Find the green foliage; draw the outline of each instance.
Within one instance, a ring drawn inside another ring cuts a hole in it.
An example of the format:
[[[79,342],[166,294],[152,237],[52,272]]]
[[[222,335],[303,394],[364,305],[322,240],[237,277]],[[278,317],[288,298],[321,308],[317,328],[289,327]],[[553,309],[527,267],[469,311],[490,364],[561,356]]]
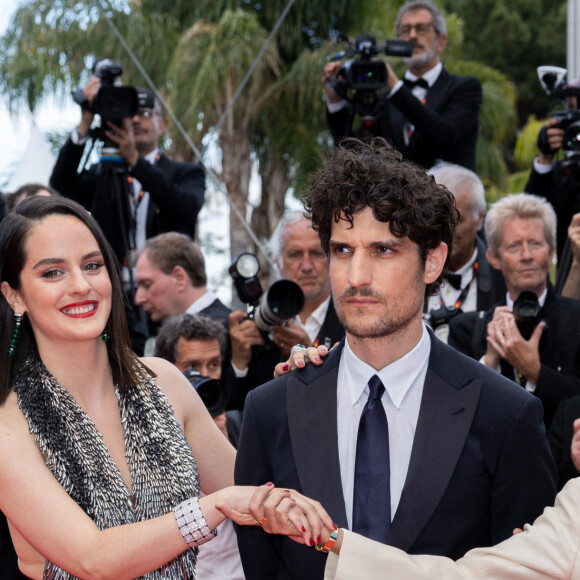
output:
[[[532,114],[523,128],[519,133],[514,150],[514,163],[517,168],[523,171],[530,168],[534,158],[538,155],[537,140],[538,134],[543,125],[543,121],[539,120]]]
[[[549,64],[566,67],[566,0],[443,0],[444,5],[448,11],[455,12],[464,21],[464,33],[463,58],[479,61],[506,74],[516,87],[520,124],[531,114],[544,115],[550,106],[550,100],[544,93],[537,78],[536,71],[537,66]]]

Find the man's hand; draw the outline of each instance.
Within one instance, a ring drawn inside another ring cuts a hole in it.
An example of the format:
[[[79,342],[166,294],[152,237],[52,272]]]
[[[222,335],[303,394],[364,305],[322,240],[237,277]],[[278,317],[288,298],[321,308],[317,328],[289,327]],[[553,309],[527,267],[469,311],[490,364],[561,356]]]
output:
[[[568,237],[570,241],[570,245],[573,253],[573,260],[578,263],[580,263],[580,213],[576,213],[573,217],[571,222],[568,228]]]
[[[255,345],[263,345],[264,341],[261,333],[256,324],[253,320],[247,318],[247,314],[242,311],[235,311],[229,314],[229,331],[232,349],[232,361],[235,367],[241,371],[247,369],[252,356],[252,352],[251,347]]]
[[[550,149],[556,152],[563,146],[564,130],[554,126],[558,123],[558,119],[550,119],[544,123],[544,127],[546,136],[546,141]],[[555,154],[551,154],[540,152],[538,159],[539,163],[543,165],[552,165]]]
[[[124,158],[129,167],[133,167],[138,162],[139,154],[136,148],[132,124],[131,119],[127,118],[122,118],[122,128],[107,120],[108,129],[105,133],[110,140],[116,144],[122,157]]]
[[[82,91],[87,99],[90,106],[94,105],[94,100],[101,86],[101,80],[97,77],[92,77]],[[94,113],[86,108],[82,108],[81,121],[77,128],[77,129],[81,135],[86,135],[88,134],[94,119]]]
[[[323,89],[327,96],[329,103],[335,103],[339,102],[343,99],[332,89],[331,84],[335,77],[337,72],[343,64],[338,61],[333,61],[325,64],[323,71],[322,79],[322,83]]]
[[[574,433],[571,446],[571,454],[572,460],[576,470],[580,472],[580,419],[576,419],[573,425]]]
[[[303,327],[298,326],[293,322],[289,320],[284,326],[279,326],[275,325],[271,327],[273,334],[273,341],[280,349],[284,358],[290,358],[291,347],[297,344],[301,344],[306,347],[312,346],[312,342]]]
[[[386,63],[387,73],[387,80],[386,87],[388,91],[391,91],[399,81],[399,79],[393,71],[391,67],[388,63]]]
[[[493,318],[488,327],[488,351],[490,346],[499,356],[510,364],[530,382],[536,384],[540,373],[541,365],[539,354],[539,342],[546,323],[540,322],[534,330],[530,339],[526,341],[521,335],[512,312],[506,307],[499,307],[495,309]]]

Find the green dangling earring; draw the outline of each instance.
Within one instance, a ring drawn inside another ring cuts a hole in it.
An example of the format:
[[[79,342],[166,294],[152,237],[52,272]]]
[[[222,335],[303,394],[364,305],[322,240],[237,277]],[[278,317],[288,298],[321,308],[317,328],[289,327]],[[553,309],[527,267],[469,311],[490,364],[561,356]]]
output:
[[[21,329],[21,325],[24,314],[20,313],[15,313],[15,325],[13,333],[8,350],[8,354],[10,357],[14,356],[19,337]]]
[[[109,342],[111,338],[106,328],[105,328],[102,333],[101,338],[105,343],[109,343]]]

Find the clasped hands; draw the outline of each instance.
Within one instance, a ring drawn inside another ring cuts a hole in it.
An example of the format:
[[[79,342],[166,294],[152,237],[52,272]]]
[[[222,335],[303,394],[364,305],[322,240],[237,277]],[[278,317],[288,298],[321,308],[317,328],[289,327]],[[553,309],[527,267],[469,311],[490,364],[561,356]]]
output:
[[[540,322],[534,330],[529,340],[524,339],[518,329],[515,318],[510,308],[506,306],[500,306],[495,309],[493,317],[487,327],[487,349],[484,359],[485,364],[494,369],[499,366],[501,359],[505,360],[524,376],[529,382],[536,384],[540,373],[541,365],[539,354],[539,344],[542,333],[545,327],[545,322]]]
[[[337,529],[335,524],[319,502],[308,498],[294,490],[277,488],[271,482],[256,488],[237,486],[223,490],[233,492],[223,501],[218,501],[214,507],[239,525],[260,525],[266,533],[285,535],[298,543],[310,546],[317,544],[325,543],[333,530]],[[246,508],[241,506],[246,505],[248,493],[252,493]]]

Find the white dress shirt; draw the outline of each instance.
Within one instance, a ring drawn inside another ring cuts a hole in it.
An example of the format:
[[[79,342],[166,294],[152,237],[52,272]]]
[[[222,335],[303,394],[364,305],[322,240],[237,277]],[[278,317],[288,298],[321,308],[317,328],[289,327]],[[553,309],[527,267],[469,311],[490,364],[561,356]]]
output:
[[[337,413],[339,457],[343,492],[349,527],[352,527],[353,498],[357,435],[361,415],[369,395],[368,380],[377,373],[386,388],[381,400],[385,410],[389,426],[391,518],[395,515],[407,474],[419,412],[431,346],[430,338],[424,324],[422,335],[416,346],[402,358],[377,371],[357,357],[351,349],[346,339],[340,362],[337,384]]]
[[[467,295],[461,305],[461,311],[466,312],[477,311],[477,279],[474,275],[473,267],[478,256],[478,251],[476,247],[472,256],[468,262],[454,273],[461,276],[461,284],[459,289],[455,289],[450,283],[443,281],[437,294],[430,296],[428,300],[428,312],[438,309],[442,300],[445,306],[453,306],[457,301],[464,288],[473,280],[471,284]]]
[[[216,300],[217,296],[212,292],[208,290],[208,291],[195,301],[186,311],[187,314],[196,314],[208,307]]]

